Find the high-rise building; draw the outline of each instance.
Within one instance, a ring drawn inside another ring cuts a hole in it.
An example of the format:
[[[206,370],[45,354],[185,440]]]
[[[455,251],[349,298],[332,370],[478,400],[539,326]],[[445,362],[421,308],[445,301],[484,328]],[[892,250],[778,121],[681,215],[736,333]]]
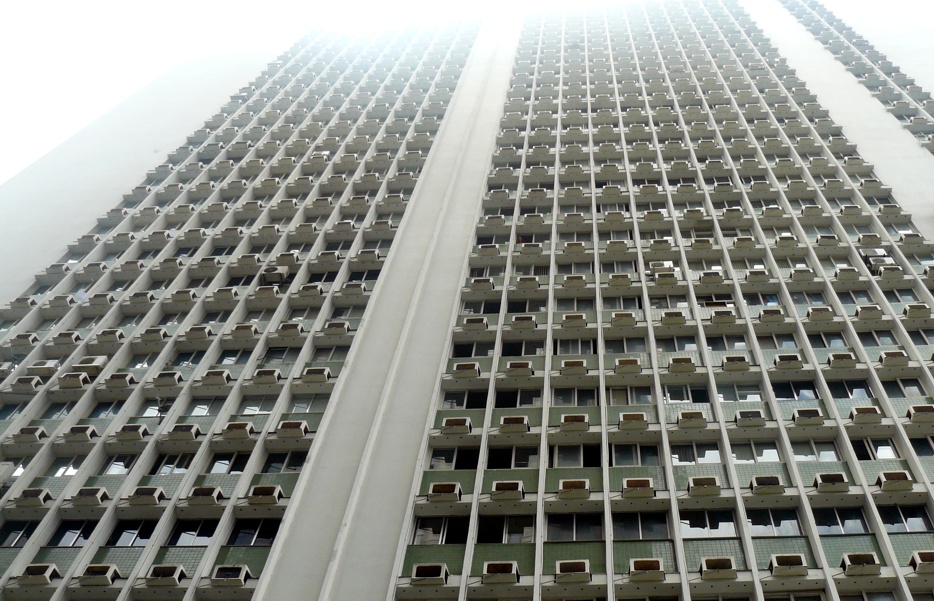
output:
[[[663,0],[594,10],[529,15],[520,23],[470,23],[361,36],[323,30],[300,41],[222,107],[10,305],[0,310],[1,586],[4,599],[613,601],[620,600],[931,601],[934,597],[933,249],[866,160],[737,0]],[[933,105],[924,92],[813,0],[783,2],[927,148]]]

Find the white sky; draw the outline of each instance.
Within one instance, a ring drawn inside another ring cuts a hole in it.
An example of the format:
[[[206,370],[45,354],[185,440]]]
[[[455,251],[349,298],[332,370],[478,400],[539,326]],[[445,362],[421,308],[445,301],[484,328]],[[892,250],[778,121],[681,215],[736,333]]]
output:
[[[463,3],[443,3],[436,0],[359,0],[347,3],[318,0],[271,0],[262,3],[243,0],[162,0],[158,2],[103,0],[48,0],[44,2],[6,2],[0,26],[0,129],[5,143],[0,144],[0,184],[161,75],[187,61],[212,57],[266,54],[273,57],[314,26],[348,26],[360,31],[385,27],[419,18],[431,21],[455,18],[505,18],[505,13],[567,5],[557,0],[473,0]],[[887,12],[878,13],[879,0],[827,0],[827,4],[873,41],[879,36],[879,46],[923,85],[931,86],[923,70],[930,71],[930,52],[912,52],[912,41],[931,39],[926,29],[934,16],[934,4],[928,0],[890,0]],[[904,19],[907,13],[915,13],[919,19]]]

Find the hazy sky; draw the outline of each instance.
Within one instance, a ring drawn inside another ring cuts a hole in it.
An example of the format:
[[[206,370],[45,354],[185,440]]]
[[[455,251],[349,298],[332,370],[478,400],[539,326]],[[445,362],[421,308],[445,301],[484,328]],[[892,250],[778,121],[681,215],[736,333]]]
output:
[[[439,3],[435,0],[359,0],[355,2],[324,2],[320,0],[282,0],[259,3],[242,0],[162,0],[158,2],[130,2],[112,0],[52,1],[6,3],[0,26],[0,79],[5,91],[0,96],[0,120],[5,142],[0,147],[0,184],[161,75],[186,62],[207,57],[268,54],[270,59],[314,26],[350,27],[357,31],[388,26],[414,19],[432,20],[481,16],[492,18],[528,7],[544,8],[565,4],[554,0],[472,0],[467,3]],[[934,4],[927,0],[890,0],[882,13],[877,0],[825,0],[826,4],[860,30],[928,89],[934,89],[934,69],[931,64],[934,41],[927,30],[934,16]],[[919,18],[905,19],[910,12]]]

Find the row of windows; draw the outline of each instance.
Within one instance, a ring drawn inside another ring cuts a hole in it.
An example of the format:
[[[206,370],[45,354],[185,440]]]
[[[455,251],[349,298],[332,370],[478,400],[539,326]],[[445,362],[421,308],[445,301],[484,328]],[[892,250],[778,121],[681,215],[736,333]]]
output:
[[[271,546],[279,530],[280,519],[239,519],[234,522],[233,529],[225,544],[235,546]],[[219,524],[219,520],[178,520],[167,542],[167,546],[180,547],[205,546],[210,544]],[[137,547],[146,546],[152,538],[158,522],[154,520],[120,520],[107,540],[105,547]],[[44,546],[53,547],[83,547],[90,539],[99,522],[91,520],[63,520]],[[0,547],[23,547],[33,535],[39,522],[31,521],[6,521],[0,529]]]

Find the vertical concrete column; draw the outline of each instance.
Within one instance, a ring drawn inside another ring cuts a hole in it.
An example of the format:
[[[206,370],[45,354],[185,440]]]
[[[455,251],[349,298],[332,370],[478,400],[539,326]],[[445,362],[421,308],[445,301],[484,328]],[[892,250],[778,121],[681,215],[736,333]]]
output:
[[[451,327],[494,147],[519,35],[519,20],[510,30],[489,22],[481,28],[426,164],[355,343],[340,392],[331,400],[331,408],[292,498],[290,514],[284,522],[268,565],[258,585],[257,599],[384,599],[394,584],[393,568],[414,481],[420,465],[419,456],[442,365],[448,355]]]

